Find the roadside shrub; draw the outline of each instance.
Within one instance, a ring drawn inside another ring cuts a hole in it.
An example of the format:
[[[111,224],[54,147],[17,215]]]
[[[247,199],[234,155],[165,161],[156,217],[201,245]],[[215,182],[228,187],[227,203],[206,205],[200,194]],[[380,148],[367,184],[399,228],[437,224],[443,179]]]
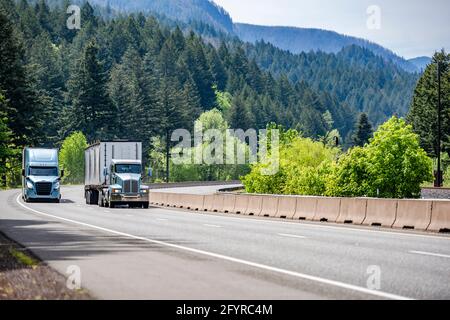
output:
[[[62,145],[59,155],[60,166],[65,170],[65,174],[63,178],[63,183],[76,184],[84,182],[84,152],[87,146],[86,137],[80,132],[75,132],[65,139]]]
[[[334,159],[339,150],[330,148],[319,142],[315,142],[308,138],[297,137],[289,139],[289,143],[282,144],[280,147],[280,165],[279,170],[276,174],[267,176],[262,174],[265,164],[259,164],[253,165],[250,174],[242,178],[242,180],[247,192],[254,193],[283,194],[314,195],[323,195],[326,190],[326,182],[331,171]]]
[[[415,198],[420,196],[420,187],[423,182],[432,180],[432,161],[420,146],[418,135],[412,132],[412,127],[403,120],[394,117],[381,125],[368,145],[363,148],[357,147],[349,150],[347,154],[340,158],[327,186],[327,194],[333,196],[364,196],[388,198]]]

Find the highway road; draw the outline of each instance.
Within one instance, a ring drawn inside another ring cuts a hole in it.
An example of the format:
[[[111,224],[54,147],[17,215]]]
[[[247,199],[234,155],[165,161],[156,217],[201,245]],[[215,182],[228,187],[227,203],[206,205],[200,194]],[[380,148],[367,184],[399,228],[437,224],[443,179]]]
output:
[[[65,274],[71,266],[77,266],[81,272],[81,284],[98,299],[450,299],[450,236],[446,235],[308,222],[294,222],[234,215],[196,213],[171,209],[151,208],[147,210],[122,208],[110,209],[85,205],[82,186],[62,187],[63,202],[59,204],[41,203],[23,203],[18,190],[0,191],[0,230],[8,236],[26,246],[60,273]]]

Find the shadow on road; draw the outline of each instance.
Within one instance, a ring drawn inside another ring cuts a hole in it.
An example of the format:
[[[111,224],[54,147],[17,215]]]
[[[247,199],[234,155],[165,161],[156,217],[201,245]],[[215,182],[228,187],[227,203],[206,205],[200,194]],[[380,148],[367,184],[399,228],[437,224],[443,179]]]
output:
[[[71,226],[65,223],[46,221],[22,220],[0,219],[0,232],[2,232],[9,238],[23,245],[43,260],[50,260],[55,261],[75,259],[86,259],[90,256],[102,255],[111,253],[116,254],[122,252],[129,252],[147,250],[162,252],[172,255],[181,256],[180,252],[169,247],[136,239],[132,239],[121,236],[107,235],[101,231],[97,231],[87,227]],[[152,235],[147,235],[144,237],[178,245],[186,245],[191,244],[194,242],[159,237]],[[190,259],[187,255],[185,258]]]

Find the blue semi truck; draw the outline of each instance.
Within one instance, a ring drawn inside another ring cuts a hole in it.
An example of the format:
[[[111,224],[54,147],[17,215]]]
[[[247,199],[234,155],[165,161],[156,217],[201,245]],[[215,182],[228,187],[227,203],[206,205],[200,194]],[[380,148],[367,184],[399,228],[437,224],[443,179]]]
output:
[[[22,165],[22,199],[27,202],[38,200],[60,202],[61,197],[60,188],[60,181],[65,171],[59,169],[58,156],[58,149],[26,148],[23,150]]]

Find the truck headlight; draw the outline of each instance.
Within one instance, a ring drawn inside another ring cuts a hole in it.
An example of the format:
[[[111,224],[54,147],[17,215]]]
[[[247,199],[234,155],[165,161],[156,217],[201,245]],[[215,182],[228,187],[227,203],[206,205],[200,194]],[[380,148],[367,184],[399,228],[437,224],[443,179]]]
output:
[[[26,184],[28,189],[33,189],[33,187],[34,187],[32,182],[31,181],[27,181]]]
[[[59,181],[55,183],[54,188],[55,189],[59,189],[60,187],[60,182]]]
[[[121,192],[121,189],[118,189],[114,188],[113,190],[112,188],[112,193],[116,193],[116,194]]]
[[[141,189],[141,193],[148,193],[148,189]]]

